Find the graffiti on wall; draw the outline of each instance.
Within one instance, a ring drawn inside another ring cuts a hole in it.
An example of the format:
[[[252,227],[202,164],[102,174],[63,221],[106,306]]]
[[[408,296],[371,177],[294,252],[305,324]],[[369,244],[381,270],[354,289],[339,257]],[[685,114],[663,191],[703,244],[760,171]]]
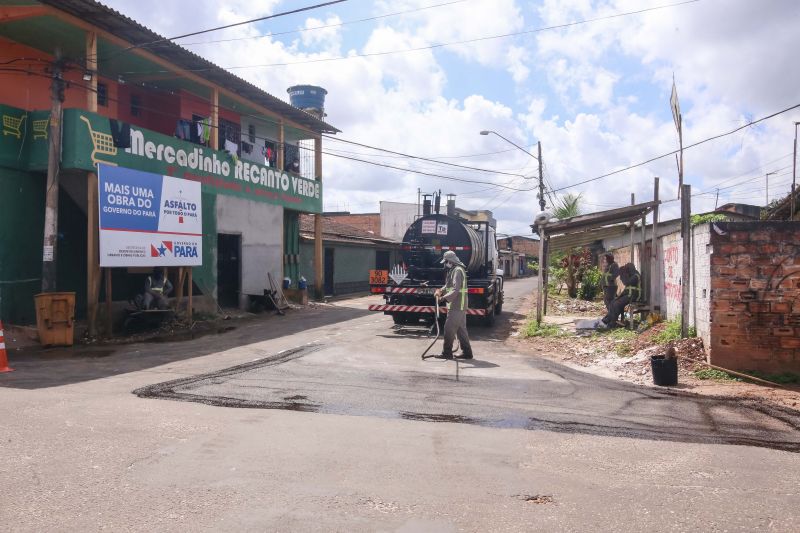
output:
[[[676,243],[669,246],[664,249],[664,277],[665,281],[664,285],[665,297],[669,303],[673,303],[680,305],[682,294],[681,282],[682,268],[681,261],[682,251],[679,245]]]

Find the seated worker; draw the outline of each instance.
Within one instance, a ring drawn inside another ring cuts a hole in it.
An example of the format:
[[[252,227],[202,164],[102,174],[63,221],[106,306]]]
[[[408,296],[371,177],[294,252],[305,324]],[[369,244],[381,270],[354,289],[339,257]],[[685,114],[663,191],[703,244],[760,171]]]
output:
[[[152,275],[147,277],[145,284],[144,305],[144,309],[151,309],[151,305],[155,304],[155,308],[162,310],[168,309],[167,296],[171,293],[173,288],[169,280],[165,278],[162,267],[154,267]]]
[[[628,263],[619,268],[619,277],[624,286],[622,293],[611,302],[607,315],[601,321],[598,327],[611,327],[616,324],[617,319],[623,314],[626,306],[631,302],[637,302],[640,298],[640,275],[632,263]]]
[[[616,280],[619,274],[619,265],[615,262],[613,253],[606,253],[605,256],[606,265],[602,275],[601,282],[603,294],[603,299],[607,312],[611,310],[611,304],[616,297],[617,287]]]

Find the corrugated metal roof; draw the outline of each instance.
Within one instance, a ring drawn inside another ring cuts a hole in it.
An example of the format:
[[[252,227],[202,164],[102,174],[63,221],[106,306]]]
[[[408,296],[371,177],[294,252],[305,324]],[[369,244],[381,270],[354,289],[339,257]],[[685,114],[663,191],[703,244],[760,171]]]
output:
[[[545,228],[545,235],[552,237],[556,235],[567,234],[571,234],[589,229],[601,227],[624,222],[637,221],[643,216],[651,212],[660,202],[656,201],[652,201],[633,205],[574,217],[549,224]],[[537,229],[533,225],[532,228]]]
[[[627,224],[617,224],[617,225],[601,227],[570,234],[559,235],[548,239],[550,252],[559,251],[587,245],[599,240],[625,235],[631,230]]]
[[[201,72],[201,76],[210,82],[227,89],[250,101],[272,110],[317,133],[336,133],[340,130],[302,110],[268,93],[196,54],[170,41],[123,14],[94,0],[39,0],[44,4],[77,17],[134,45],[147,45],[144,49],[182,69]]]

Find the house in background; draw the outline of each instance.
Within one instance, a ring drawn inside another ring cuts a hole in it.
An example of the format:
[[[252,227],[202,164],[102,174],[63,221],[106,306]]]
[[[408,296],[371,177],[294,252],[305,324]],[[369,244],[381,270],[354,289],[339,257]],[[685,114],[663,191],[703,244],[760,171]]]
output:
[[[389,239],[350,225],[341,223],[338,216],[322,216],[322,222],[324,269],[324,295],[332,296],[369,291],[369,270],[388,270],[402,261],[399,241]],[[313,217],[309,215],[300,215],[300,237],[299,274],[308,279],[310,291],[313,284],[313,252],[314,244]],[[296,279],[292,278],[292,284],[296,284]]]
[[[511,236],[497,239],[497,245],[500,256],[500,268],[503,269],[505,277],[516,277],[533,275],[536,271],[528,266],[530,262],[538,260],[538,253],[539,241],[530,237],[518,236]]]

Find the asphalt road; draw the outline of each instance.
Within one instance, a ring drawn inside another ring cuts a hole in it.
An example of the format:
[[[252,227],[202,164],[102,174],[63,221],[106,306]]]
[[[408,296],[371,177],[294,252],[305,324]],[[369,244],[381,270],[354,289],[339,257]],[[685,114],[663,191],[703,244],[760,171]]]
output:
[[[493,331],[471,327],[476,360],[459,364],[418,357],[430,341],[421,333],[393,329],[390,318],[364,310],[372,298],[346,300],[329,307],[248,323],[231,332],[186,342],[132,345],[114,351],[91,349],[80,355],[53,359],[47,366],[31,359],[16,362],[17,372],[0,377],[0,520],[16,531],[95,529],[158,530],[443,531],[690,531],[798,531],[800,420],[795,413],[635,386],[593,376],[511,350],[503,341],[508,331],[507,317],[532,287],[532,280],[508,282],[504,317]]]

